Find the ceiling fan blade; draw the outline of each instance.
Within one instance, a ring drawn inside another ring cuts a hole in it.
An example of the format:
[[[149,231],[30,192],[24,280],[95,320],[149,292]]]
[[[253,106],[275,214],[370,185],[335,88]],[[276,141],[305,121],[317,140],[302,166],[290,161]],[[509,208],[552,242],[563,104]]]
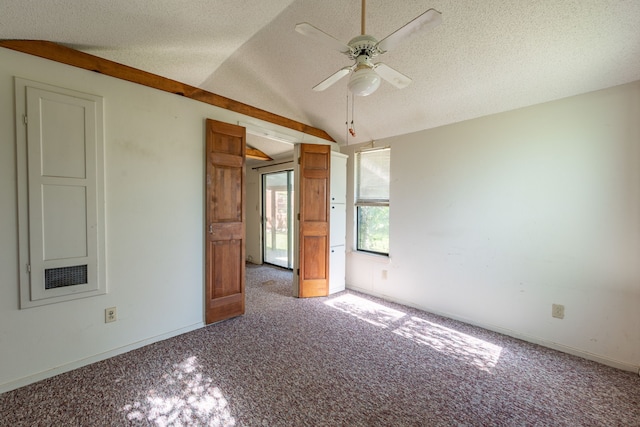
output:
[[[400,89],[407,87],[412,81],[412,79],[403,74],[391,67],[383,63],[378,63],[374,65],[374,70],[385,80],[394,86]]]
[[[347,66],[332,74],[332,75],[315,86],[313,88],[314,91],[322,91],[326,89],[348,74],[354,66]]]
[[[442,22],[441,13],[434,9],[430,9],[425,12],[394,32],[383,39],[377,44],[378,49],[383,53],[394,48],[403,41],[419,31],[435,27]]]
[[[307,22],[303,22],[296,25],[295,30],[301,34],[314,39],[322,43],[326,46],[332,49],[337,50],[344,54],[348,54],[351,52],[351,48],[346,44],[336,39],[332,36],[315,27]]]

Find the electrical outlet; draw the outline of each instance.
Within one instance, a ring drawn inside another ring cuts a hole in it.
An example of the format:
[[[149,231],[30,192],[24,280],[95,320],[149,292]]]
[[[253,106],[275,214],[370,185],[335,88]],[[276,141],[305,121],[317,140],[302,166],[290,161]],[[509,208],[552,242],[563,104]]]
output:
[[[105,310],[105,323],[115,322],[117,319],[117,314],[116,307],[111,307],[106,309]]]
[[[556,304],[552,304],[552,317],[560,319],[564,319],[564,312],[565,308],[564,305]]]

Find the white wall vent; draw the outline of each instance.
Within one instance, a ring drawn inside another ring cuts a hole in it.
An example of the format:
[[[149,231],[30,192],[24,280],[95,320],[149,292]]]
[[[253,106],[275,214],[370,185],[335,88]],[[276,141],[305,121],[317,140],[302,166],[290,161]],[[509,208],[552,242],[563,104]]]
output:
[[[45,289],[49,289],[84,284],[88,284],[88,270],[87,265],[77,265],[79,266],[62,267],[49,269],[45,269]]]

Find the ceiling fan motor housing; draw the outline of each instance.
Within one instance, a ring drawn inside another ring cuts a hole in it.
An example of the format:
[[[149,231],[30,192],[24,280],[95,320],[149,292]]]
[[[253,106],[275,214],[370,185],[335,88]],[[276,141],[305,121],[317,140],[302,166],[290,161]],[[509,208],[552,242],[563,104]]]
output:
[[[367,35],[360,35],[355,37],[349,41],[348,46],[352,49],[348,55],[350,59],[355,60],[361,55],[365,55],[369,58],[373,58],[380,54],[381,52],[377,46],[378,42],[374,37]]]

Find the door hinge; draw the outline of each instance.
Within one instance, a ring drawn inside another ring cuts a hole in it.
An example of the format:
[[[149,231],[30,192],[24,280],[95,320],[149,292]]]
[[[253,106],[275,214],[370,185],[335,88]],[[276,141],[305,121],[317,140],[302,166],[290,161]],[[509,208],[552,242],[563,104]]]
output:
[[[28,117],[27,115],[23,115],[23,122],[26,126],[28,123]]]
[[[301,215],[300,217],[300,213],[298,213],[297,216],[297,220],[300,221]]]
[[[297,276],[300,276],[300,270],[298,267],[297,272]]]
[[[26,265],[27,273],[31,273],[31,268],[30,264],[28,264]]]
[[[209,225],[209,233],[212,234],[213,232],[213,225],[211,222]]]
[[[298,164],[301,164],[301,157],[298,157]]]

